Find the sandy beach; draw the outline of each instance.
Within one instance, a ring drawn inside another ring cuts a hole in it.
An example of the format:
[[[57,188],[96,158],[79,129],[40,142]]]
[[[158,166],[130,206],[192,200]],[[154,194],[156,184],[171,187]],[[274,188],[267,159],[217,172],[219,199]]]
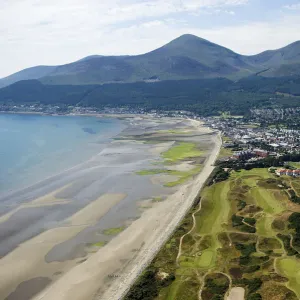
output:
[[[218,154],[221,142],[219,136],[205,128],[198,121],[166,118],[160,119],[142,117],[130,118],[126,121],[130,124],[126,130],[94,158],[71,171],[50,180],[44,189],[42,184],[36,189],[30,190],[22,196],[27,200],[0,217],[1,226],[0,233],[6,241],[0,244],[1,257],[0,262],[0,297],[7,300],[52,299],[121,299],[131,285],[167,239],[187,212],[213,168],[213,164]],[[170,175],[160,174],[149,176],[139,176],[138,172],[145,169],[162,168],[162,153],[181,142],[194,144],[201,148],[201,157],[182,161],[170,165],[170,172],[180,172],[170,176],[178,179],[178,174],[189,172],[197,165],[201,164],[201,172],[183,183],[167,188],[166,183],[172,179],[157,180]],[[143,201],[148,208],[141,209]],[[150,199],[162,199],[157,202]]]

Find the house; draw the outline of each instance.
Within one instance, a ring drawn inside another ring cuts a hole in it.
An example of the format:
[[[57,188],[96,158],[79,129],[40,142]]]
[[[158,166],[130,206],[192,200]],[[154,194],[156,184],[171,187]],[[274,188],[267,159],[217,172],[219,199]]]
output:
[[[286,171],[288,170],[285,169],[278,169],[275,171],[276,175],[280,176],[285,175],[286,175]]]
[[[268,153],[269,155],[268,151],[260,149],[254,149],[253,152],[254,152],[256,156],[266,158],[264,157],[268,157]]]
[[[296,177],[300,177],[300,169],[296,169],[298,170],[293,170],[293,176]]]

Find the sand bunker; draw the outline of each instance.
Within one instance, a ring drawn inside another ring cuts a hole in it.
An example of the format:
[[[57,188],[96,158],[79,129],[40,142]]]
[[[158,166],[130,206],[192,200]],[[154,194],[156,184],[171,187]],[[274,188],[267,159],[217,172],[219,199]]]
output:
[[[230,292],[229,297],[228,295],[227,300],[244,300],[245,292],[244,288],[240,287],[235,287],[231,289]]]

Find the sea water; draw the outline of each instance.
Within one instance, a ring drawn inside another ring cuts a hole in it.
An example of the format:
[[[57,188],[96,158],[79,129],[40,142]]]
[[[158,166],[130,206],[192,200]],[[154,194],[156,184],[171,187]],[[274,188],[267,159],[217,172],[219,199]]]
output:
[[[116,119],[104,118],[99,118],[87,116],[49,116],[26,114],[0,114],[0,195],[6,194],[12,191],[20,189],[31,185],[83,162],[100,152],[108,141],[122,131],[124,124],[120,121]]]

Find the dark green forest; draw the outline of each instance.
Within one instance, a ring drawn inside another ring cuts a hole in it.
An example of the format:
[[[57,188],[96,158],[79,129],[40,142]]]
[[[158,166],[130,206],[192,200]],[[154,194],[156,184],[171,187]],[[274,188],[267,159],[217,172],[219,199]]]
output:
[[[66,106],[73,105],[98,108],[111,107],[141,108],[146,110],[187,110],[204,116],[211,115],[218,115],[220,111],[229,111],[233,114],[244,115],[252,108],[283,108],[300,106],[300,76],[291,77],[271,78],[252,76],[236,82],[223,78],[195,80],[175,80],[147,83],[143,82],[120,84],[88,85],[45,85],[36,80],[21,81],[4,88],[0,89],[0,102],[2,110],[18,104],[29,104],[62,105]]]

